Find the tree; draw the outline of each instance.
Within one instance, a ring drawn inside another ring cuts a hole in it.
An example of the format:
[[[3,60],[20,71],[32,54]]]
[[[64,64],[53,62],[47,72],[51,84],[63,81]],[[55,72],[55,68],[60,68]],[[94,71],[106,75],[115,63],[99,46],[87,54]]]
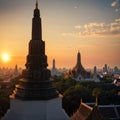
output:
[[[102,90],[99,88],[94,88],[92,94],[92,95],[96,97],[96,106],[98,106],[98,98],[101,93]]]

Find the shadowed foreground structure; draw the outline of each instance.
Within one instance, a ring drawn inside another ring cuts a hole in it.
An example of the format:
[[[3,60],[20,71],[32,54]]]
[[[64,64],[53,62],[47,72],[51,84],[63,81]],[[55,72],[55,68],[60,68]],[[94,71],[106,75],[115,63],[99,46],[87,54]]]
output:
[[[41,23],[40,12],[38,8],[38,2],[36,2],[36,7],[34,11],[34,16],[32,20],[32,38],[29,43],[29,47],[26,64],[25,63],[26,69],[22,71],[24,72],[22,74],[22,79],[20,79],[18,84],[17,84],[13,93],[10,97],[10,108],[6,114],[2,119],[3,120],[68,120],[70,119],[62,108],[62,96],[61,96],[56,92],[55,88],[51,86],[50,75],[51,77],[50,70],[47,69],[48,64],[47,63],[47,57],[45,54],[45,41],[42,40],[42,27]],[[97,107],[92,108],[83,103],[81,103],[80,107],[76,113],[71,117],[71,120],[101,120],[101,117],[97,108]],[[89,75],[84,69],[81,64],[80,52],[79,54],[78,52],[78,60],[77,64],[74,69],[75,75],[76,76],[79,72],[80,74],[79,78],[80,77],[87,78]]]
[[[29,52],[27,56],[27,61],[25,65],[26,67],[25,71],[24,69],[22,75],[23,78],[19,80],[19,83],[17,84],[13,93],[10,97],[10,109],[2,120],[68,120],[69,118],[62,108],[62,99],[56,91],[54,87],[51,86],[50,76],[51,76],[50,70],[47,69],[48,64],[47,63],[47,57],[45,54],[45,43],[42,39],[42,27],[41,23],[40,12],[38,8],[38,3],[36,0],[36,7],[34,11],[34,16],[32,20],[32,38],[29,43]]]
[[[71,120],[102,120],[102,116],[99,111],[98,108],[98,106],[96,105],[93,107],[91,107],[86,104],[82,102],[82,99],[80,105],[80,106],[76,112],[72,115]]]

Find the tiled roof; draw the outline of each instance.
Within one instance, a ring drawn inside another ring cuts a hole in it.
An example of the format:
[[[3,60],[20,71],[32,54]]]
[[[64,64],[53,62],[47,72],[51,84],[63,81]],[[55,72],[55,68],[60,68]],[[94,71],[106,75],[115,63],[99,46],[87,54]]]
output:
[[[116,116],[115,112],[113,107],[108,107],[110,108],[106,107],[99,107],[99,109],[102,115],[107,118],[115,118]]]
[[[118,113],[120,117],[120,106],[117,106],[116,108],[118,112]]]
[[[93,108],[83,103],[82,102],[79,108],[73,115],[71,118],[71,120],[86,120],[87,118],[90,114],[93,109]]]
[[[120,105],[102,105],[94,106],[93,108],[84,103],[81,103],[80,107],[78,109],[73,115],[71,118],[71,120],[101,120],[103,118],[107,118],[111,120],[120,120]]]
[[[120,105],[102,105],[104,106],[99,106],[99,110],[103,117],[108,118],[112,120],[120,120]]]

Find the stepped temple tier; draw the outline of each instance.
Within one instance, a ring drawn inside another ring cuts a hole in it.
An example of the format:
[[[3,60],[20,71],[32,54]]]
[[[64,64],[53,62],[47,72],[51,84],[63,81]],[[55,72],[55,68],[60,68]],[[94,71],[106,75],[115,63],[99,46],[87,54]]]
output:
[[[26,67],[22,74],[22,79],[20,79],[18,84],[17,84],[13,93],[10,97],[10,109],[2,119],[3,120],[68,120],[70,119],[62,108],[62,96],[61,96],[56,92],[55,88],[51,86],[50,76],[51,76],[50,70],[47,69],[48,64],[47,63],[47,57],[45,54],[45,43],[42,39],[42,27],[41,23],[40,12],[38,8],[38,3],[36,0],[36,6],[34,12],[34,16],[32,20],[32,38],[29,43],[29,51],[27,56],[27,60],[25,65]]]

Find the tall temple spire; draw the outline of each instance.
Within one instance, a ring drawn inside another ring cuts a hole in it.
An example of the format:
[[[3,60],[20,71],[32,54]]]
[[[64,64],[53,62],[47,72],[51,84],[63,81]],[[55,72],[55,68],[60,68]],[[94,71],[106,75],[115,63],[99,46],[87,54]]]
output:
[[[81,56],[79,51],[78,50],[77,59],[77,64],[81,64]]]
[[[90,77],[90,73],[86,71],[85,70],[81,63],[81,55],[79,51],[78,50],[77,57],[77,62],[75,66],[72,70],[72,74],[73,78],[74,78],[79,81],[80,80],[84,80],[85,78],[89,78]]]
[[[38,0],[36,0],[36,9],[38,9]]]
[[[84,69],[81,63],[81,55],[79,51],[78,50],[77,57],[77,61],[76,65],[73,69],[79,73],[83,72],[84,70]]]
[[[36,8],[34,10],[34,15],[32,21],[32,40],[42,40],[42,28],[40,14],[40,10],[38,8],[38,1],[36,0]]]
[[[53,59],[53,69],[55,69],[55,59]]]
[[[45,54],[45,41],[42,40],[41,21],[40,14],[37,1],[36,2],[36,7],[34,11],[34,15],[32,23],[32,38],[29,42],[29,46],[28,53],[26,60],[26,69],[24,69],[22,73],[22,77],[18,82],[13,93],[10,97],[10,109],[6,114],[2,120],[70,120],[70,119],[62,107],[62,98],[56,90],[51,84],[52,81],[50,80],[51,74],[49,69],[47,69],[47,57]]]
[[[23,70],[22,76],[23,78],[19,80],[18,86],[17,84],[15,90],[15,91],[13,94],[16,98],[24,100],[47,100],[58,97],[58,93],[56,92],[54,87],[51,86],[50,76],[51,76],[50,70],[47,69],[48,64],[47,63],[47,57],[45,54],[45,43],[42,39],[42,35],[41,24],[40,12],[38,8],[38,3],[36,0],[36,7],[34,10],[34,16],[32,20],[32,38],[29,43],[29,49],[25,66],[27,67],[25,68],[27,69]]]

